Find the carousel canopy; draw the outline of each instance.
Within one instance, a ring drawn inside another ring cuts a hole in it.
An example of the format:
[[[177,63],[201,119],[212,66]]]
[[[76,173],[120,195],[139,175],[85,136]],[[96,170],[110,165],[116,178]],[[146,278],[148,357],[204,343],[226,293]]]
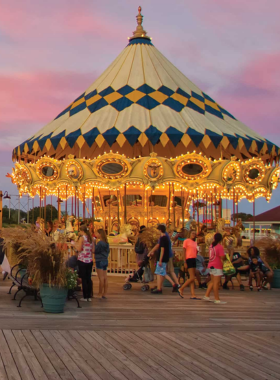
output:
[[[14,149],[13,155],[14,159],[37,159],[46,154],[57,159],[63,158],[71,154],[78,158],[86,157],[90,159],[109,151],[124,153],[129,157],[147,156],[152,152],[168,158],[194,151],[213,158],[228,158],[235,156],[242,160],[253,157],[261,157],[265,160],[272,159],[278,156],[279,148],[243,124],[209,96],[203,92],[158,51],[142,27],[141,7],[137,17],[137,28],[125,49],[93,84],[77,98],[52,121],[33,136]]]

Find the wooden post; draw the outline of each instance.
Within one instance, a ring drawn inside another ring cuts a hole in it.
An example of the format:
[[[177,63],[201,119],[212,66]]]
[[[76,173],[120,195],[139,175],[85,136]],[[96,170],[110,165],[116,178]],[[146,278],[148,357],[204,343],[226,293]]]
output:
[[[93,185],[92,194],[92,219],[93,227],[94,227],[95,211],[95,201],[94,196],[95,198],[94,191],[94,187]]]
[[[183,193],[183,189],[181,186],[181,199],[182,215],[182,228],[184,228],[184,198]]]
[[[169,182],[169,195],[168,200],[169,198],[168,203],[168,223],[170,223],[170,214],[171,200],[171,187]]]
[[[118,209],[117,209],[118,225],[118,233],[120,233],[120,192],[121,191],[117,190],[117,203]]]
[[[66,194],[65,209],[65,222],[66,224],[67,216],[67,204],[68,190],[68,185],[66,185]]]
[[[125,182],[124,189],[124,224],[128,223],[127,222],[127,193],[126,184]]]
[[[2,201],[3,195],[2,191],[0,189],[0,229],[2,228],[2,224],[3,212],[3,205]]]
[[[86,208],[85,199],[85,190],[84,188],[83,197],[83,221],[85,218],[85,206]]]
[[[110,189],[109,192],[109,218],[108,231],[108,235],[111,231],[111,198]]]
[[[58,220],[60,224],[61,218],[61,209],[60,196],[59,198],[60,193],[60,189],[58,187],[58,200],[57,198],[58,206]]]
[[[198,189],[197,191],[197,234],[199,231],[199,204],[198,193]]]
[[[253,204],[253,242],[255,245],[255,197],[254,195]]]

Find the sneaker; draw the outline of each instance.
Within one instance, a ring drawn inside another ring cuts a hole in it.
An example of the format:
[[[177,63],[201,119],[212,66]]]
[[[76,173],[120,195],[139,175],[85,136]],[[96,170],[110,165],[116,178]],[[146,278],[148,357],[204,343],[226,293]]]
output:
[[[253,285],[249,286],[249,288],[252,292],[253,290],[253,286],[251,286]]]
[[[155,291],[157,288],[158,287],[153,287],[152,289],[151,287],[151,292]]]
[[[268,290],[268,287],[266,286],[261,287],[265,290]]]
[[[172,292],[177,292],[179,287],[177,286],[179,285],[175,284],[173,286]]]
[[[203,299],[205,301],[212,302],[210,298],[211,297],[208,297],[204,296]]]
[[[90,302],[93,300],[90,298],[88,298],[87,301]]]
[[[227,302],[218,300],[216,300],[215,299],[214,304],[227,304]]]
[[[207,289],[207,285],[208,284],[205,283],[201,284],[201,289],[207,290],[205,289]]]
[[[244,291],[245,289],[244,285],[242,283],[240,286],[240,291]]]
[[[162,294],[162,290],[154,289],[151,291],[151,294]]]
[[[261,292],[262,291],[261,287],[259,287],[257,288],[258,292]]]
[[[82,298],[79,300],[83,302],[88,302],[88,299]]]
[[[223,289],[226,290],[230,290],[230,289],[225,282],[223,285]]]

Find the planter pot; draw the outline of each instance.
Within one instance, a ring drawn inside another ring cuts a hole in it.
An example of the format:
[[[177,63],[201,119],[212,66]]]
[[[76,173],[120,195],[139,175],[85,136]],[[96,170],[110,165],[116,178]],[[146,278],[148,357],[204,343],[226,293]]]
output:
[[[44,311],[50,313],[63,313],[68,291],[67,288],[51,287],[50,288],[48,284],[42,284],[40,288],[40,296],[42,300]]]
[[[165,279],[163,283],[163,287],[172,287],[171,283],[167,280]],[[174,267],[174,271],[178,279],[178,277],[180,269],[179,267]]]
[[[280,269],[275,269],[274,271],[274,275],[272,284],[272,288],[280,288]]]

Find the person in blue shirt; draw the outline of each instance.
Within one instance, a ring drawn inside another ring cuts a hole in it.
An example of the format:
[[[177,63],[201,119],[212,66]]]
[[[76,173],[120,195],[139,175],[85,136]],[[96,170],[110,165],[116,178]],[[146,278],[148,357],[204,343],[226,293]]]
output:
[[[172,243],[169,235],[168,232],[164,232],[168,240],[169,244],[169,259],[166,270],[167,274],[165,275],[165,279],[166,279],[171,283],[173,288],[172,292],[177,292],[178,288],[180,287],[177,276],[176,275],[174,271],[173,258]],[[154,253],[158,251],[160,245],[158,239],[158,242],[154,248],[149,252],[148,257],[150,257],[154,255]],[[165,225],[163,224],[158,224],[161,225]]]

